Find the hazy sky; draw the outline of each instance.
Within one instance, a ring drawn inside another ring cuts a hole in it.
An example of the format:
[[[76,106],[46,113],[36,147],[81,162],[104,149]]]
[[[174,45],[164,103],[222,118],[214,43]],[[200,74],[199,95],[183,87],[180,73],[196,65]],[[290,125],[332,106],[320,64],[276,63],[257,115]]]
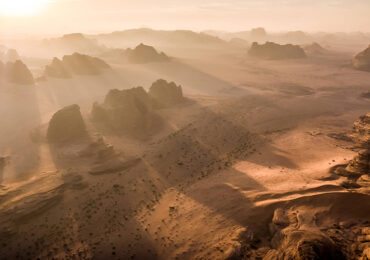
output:
[[[24,3],[48,1],[42,9],[25,16],[13,16],[5,15],[0,11],[0,30],[2,37],[8,33],[49,34],[57,34],[71,32],[84,32],[89,33],[118,30],[141,27],[151,27],[157,29],[182,29],[205,30],[209,29],[237,31],[262,26],[271,31],[301,30],[314,31],[370,31],[370,0],[136,0],[132,1],[128,0],[0,0],[4,2],[19,1],[20,5]]]

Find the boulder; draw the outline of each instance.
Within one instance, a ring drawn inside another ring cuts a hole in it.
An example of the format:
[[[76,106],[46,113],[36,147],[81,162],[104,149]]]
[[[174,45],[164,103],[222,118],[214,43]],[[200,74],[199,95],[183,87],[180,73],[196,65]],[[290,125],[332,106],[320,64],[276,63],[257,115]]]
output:
[[[58,58],[54,58],[51,64],[45,67],[44,76],[60,78],[66,78],[70,77],[74,74],[79,75],[97,75],[103,73],[105,69],[110,69],[110,66],[102,60],[98,58],[85,55],[79,53],[75,53],[71,55],[65,55],[60,61]]]
[[[355,56],[352,62],[352,63],[354,67],[355,68],[359,70],[368,71],[370,72],[370,44],[369,47]]]
[[[137,64],[156,62],[166,62],[170,60],[168,56],[162,52],[161,53],[157,52],[155,48],[151,46],[142,44],[139,44],[134,50],[130,49],[126,50],[126,56],[129,62],[132,63],[139,63]]]
[[[66,107],[56,112],[50,120],[47,132],[47,138],[50,143],[56,143],[60,144],[75,141],[79,139],[87,137],[87,133],[85,125],[80,111],[80,107],[75,104]]]
[[[294,59],[305,58],[306,56],[305,52],[304,51],[300,46],[291,44],[281,45],[271,42],[266,42],[265,44],[261,44],[261,45],[256,42],[254,42],[251,47],[248,53],[250,55],[248,56],[264,59]]]
[[[154,103],[155,104],[159,107],[166,107],[174,105],[183,102],[184,98],[183,97],[182,88],[180,85],[178,86],[173,82],[167,82],[166,80],[160,79],[155,82],[152,85],[149,90],[149,96],[153,99]]]

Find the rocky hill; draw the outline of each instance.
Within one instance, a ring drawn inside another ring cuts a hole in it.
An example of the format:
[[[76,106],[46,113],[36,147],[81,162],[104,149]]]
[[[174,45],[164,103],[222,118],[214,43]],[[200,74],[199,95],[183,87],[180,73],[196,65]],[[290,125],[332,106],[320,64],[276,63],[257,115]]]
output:
[[[74,105],[68,106],[56,112],[50,120],[47,132],[47,140],[51,143],[61,144],[66,143],[77,140],[87,136],[86,128],[80,111],[80,107],[75,104]]]
[[[304,51],[308,54],[316,55],[320,55],[324,54],[328,52],[328,50],[324,48],[319,44],[315,42],[311,44],[303,46]]]
[[[3,48],[5,49],[1,50],[0,51],[0,60],[4,62],[15,62],[15,61],[20,59],[20,57],[17,51],[18,50],[12,49]]]
[[[370,71],[370,45],[369,47],[355,56],[352,62],[353,65],[355,69],[366,71]]]
[[[17,84],[28,85],[34,84],[34,79],[32,74],[28,68],[21,60],[18,60],[14,62],[8,62],[4,65],[0,60],[0,74],[6,81]]]
[[[264,59],[277,59],[275,60],[284,59],[295,59],[304,58],[307,56],[306,55],[303,49],[299,46],[290,44],[282,45],[271,42],[267,42],[264,44],[259,44],[255,41],[248,52],[249,56]]]
[[[150,88],[148,93],[151,98],[152,98],[156,106],[161,107],[166,107],[174,105],[180,103],[184,101],[182,90],[182,88],[180,85],[178,86],[173,82],[167,82],[166,80],[160,79],[155,82],[154,82]]]
[[[95,75],[102,74],[105,70],[110,69],[110,66],[102,60],[98,58],[85,55],[79,53],[75,53],[71,55],[65,55],[61,60],[57,58],[53,59],[51,64],[46,66],[44,72],[44,76],[48,77],[61,78],[67,78],[73,75]]]
[[[151,46],[142,44],[140,44],[134,49],[127,49],[124,55],[125,56],[126,56],[129,62],[132,63],[141,63],[160,62],[166,62],[170,60],[170,59],[165,53],[161,52],[157,52],[155,48]]]
[[[110,90],[106,96],[103,104],[95,103],[91,112],[93,121],[104,126],[104,128],[116,133],[136,135],[140,135],[151,132],[157,128],[159,123],[158,116],[154,113],[152,103],[150,98],[146,91],[141,87],[131,88],[133,89],[121,90]]]

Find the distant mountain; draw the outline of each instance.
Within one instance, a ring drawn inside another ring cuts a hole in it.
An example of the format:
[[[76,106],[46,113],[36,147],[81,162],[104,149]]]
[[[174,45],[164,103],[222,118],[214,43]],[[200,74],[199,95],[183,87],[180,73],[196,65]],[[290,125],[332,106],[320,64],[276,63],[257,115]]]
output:
[[[299,46],[290,44],[282,45],[271,42],[266,42],[265,44],[261,44],[261,45],[255,42],[254,42],[248,53],[250,55],[249,56],[258,58],[267,59],[294,59],[307,57],[303,49]]]
[[[100,54],[99,57],[116,60],[114,61],[118,62],[127,61],[127,62],[137,64],[142,64],[156,62],[167,62],[171,60],[164,52],[159,52],[152,46],[141,43],[133,49],[130,48],[126,49],[116,49],[112,48],[105,52]]]
[[[116,31],[111,33],[105,34],[93,35],[89,36],[92,37],[107,45],[114,47],[122,46],[122,43],[125,43],[129,45],[137,45],[143,42],[150,45],[157,46],[177,46],[182,47],[201,46],[208,47],[211,45],[222,45],[227,44],[226,42],[217,37],[213,36],[203,33],[199,33],[191,31],[185,30],[177,30],[173,31],[157,30],[143,28],[141,29],[135,29],[120,31]]]
[[[104,46],[98,44],[97,40],[88,38],[84,35],[80,33],[74,33],[70,34],[66,34],[61,37],[57,38],[45,39],[43,42],[43,47],[50,51],[55,51],[59,53],[69,53],[78,52],[90,54],[94,54],[102,52],[106,49]]]

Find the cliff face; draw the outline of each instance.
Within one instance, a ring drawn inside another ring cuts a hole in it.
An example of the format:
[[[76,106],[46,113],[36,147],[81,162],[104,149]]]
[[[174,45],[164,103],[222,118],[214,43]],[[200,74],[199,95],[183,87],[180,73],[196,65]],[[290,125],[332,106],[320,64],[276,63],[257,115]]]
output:
[[[98,58],[86,55],[75,53],[71,55],[65,55],[62,59],[54,58],[51,64],[45,67],[44,75],[46,76],[58,78],[70,78],[73,74],[80,75],[97,75],[103,73],[105,69],[110,69],[110,66],[102,60]]]
[[[291,44],[281,45],[271,42],[266,42],[265,44],[261,44],[261,45],[256,42],[254,42],[251,47],[248,53],[250,55],[248,56],[264,59],[294,59],[305,58],[306,56],[305,52],[304,51],[300,46]]]
[[[359,70],[368,71],[370,72],[370,44],[369,47],[363,51],[356,55],[352,62],[352,63],[354,67],[355,68]]]
[[[180,103],[184,100],[182,91],[182,87],[180,85],[178,86],[173,82],[167,82],[166,80],[160,79],[155,82],[152,85],[149,90],[149,94],[151,98],[152,98],[155,105],[159,107],[166,107],[174,105]]]
[[[28,68],[22,61],[18,60],[14,62],[8,62],[4,64],[0,62],[0,74],[8,81],[12,83],[26,85],[30,85],[34,84],[34,79],[32,74]]]
[[[162,52],[161,53],[157,52],[155,48],[151,46],[140,44],[134,49],[130,49],[126,50],[126,54],[125,54],[127,58],[130,63],[141,63],[160,62],[166,62],[170,60],[168,56]]]
[[[50,143],[55,143],[60,144],[69,142],[74,141],[87,136],[86,128],[80,111],[80,107],[77,105],[72,105],[63,108],[55,113],[49,122],[49,126],[47,132],[47,138]]]

